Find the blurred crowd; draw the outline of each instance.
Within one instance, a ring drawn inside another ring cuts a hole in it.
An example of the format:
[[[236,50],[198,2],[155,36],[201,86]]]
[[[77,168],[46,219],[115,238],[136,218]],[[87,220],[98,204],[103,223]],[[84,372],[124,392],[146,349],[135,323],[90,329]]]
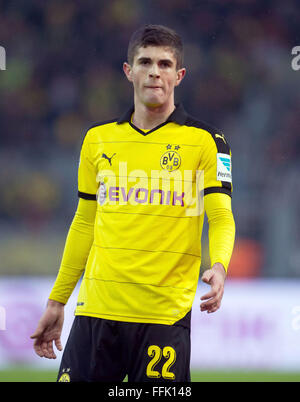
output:
[[[215,0],[207,1],[185,0],[112,0],[108,1],[78,0],[53,1],[27,0],[10,1],[0,0],[0,45],[6,49],[6,71],[0,71],[0,237],[1,271],[5,273],[56,273],[65,236],[76,206],[77,194],[77,171],[79,152],[85,129],[94,122],[118,117],[132,102],[132,90],[122,71],[122,64],[126,59],[128,42],[132,33],[143,23],[165,24],[178,31],[184,40],[187,75],[175,94],[190,113],[222,129],[232,149],[234,190],[233,205],[237,228],[236,249],[232,259],[231,270],[233,276],[300,276],[300,235],[299,180],[300,158],[300,98],[299,87],[300,73],[291,68],[291,49],[300,43],[300,14],[298,1],[263,0]]]

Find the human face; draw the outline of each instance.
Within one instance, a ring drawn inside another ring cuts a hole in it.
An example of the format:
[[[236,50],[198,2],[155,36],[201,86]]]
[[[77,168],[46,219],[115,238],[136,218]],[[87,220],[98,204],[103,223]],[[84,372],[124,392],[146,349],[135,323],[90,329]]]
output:
[[[133,83],[135,99],[135,102],[138,102],[148,107],[161,107],[159,106],[174,104],[174,88],[179,85],[185,74],[185,68],[177,70],[176,65],[176,59],[171,48],[156,46],[138,47],[131,67],[128,63],[124,63],[123,69],[129,81]]]

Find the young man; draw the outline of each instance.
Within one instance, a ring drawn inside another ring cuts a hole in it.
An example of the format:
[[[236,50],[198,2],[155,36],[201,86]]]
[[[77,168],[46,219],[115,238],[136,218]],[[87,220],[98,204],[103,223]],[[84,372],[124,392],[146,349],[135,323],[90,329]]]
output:
[[[186,71],[182,64],[182,45],[180,37],[172,30],[163,26],[147,25],[134,32],[129,44],[127,61],[123,66],[124,73],[134,87],[134,105],[125,115],[117,119],[95,125],[87,131],[81,150],[78,183],[79,204],[68,235],[60,269],[44,313],[33,336],[35,352],[41,357],[54,358],[53,340],[58,350],[62,350],[60,338],[63,322],[63,308],[84,270],[73,326],[63,354],[58,376],[58,381],[122,381],[128,374],[128,381],[190,381],[190,327],[191,309],[198,281],[201,258],[201,236],[204,214],[198,194],[204,194],[204,208],[208,217],[211,269],[205,271],[201,279],[212,287],[202,298],[201,311],[214,312],[220,307],[226,274],[234,243],[235,227],[231,209],[231,153],[225,137],[219,131],[188,115],[181,105],[174,105],[174,89],[181,83]]]

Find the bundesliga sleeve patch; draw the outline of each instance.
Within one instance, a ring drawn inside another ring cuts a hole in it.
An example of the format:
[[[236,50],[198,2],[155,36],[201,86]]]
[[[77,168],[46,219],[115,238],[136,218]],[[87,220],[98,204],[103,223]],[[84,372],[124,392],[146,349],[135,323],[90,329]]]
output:
[[[231,164],[231,159],[230,155],[222,153],[217,153],[217,180],[220,181],[228,182],[232,183]]]

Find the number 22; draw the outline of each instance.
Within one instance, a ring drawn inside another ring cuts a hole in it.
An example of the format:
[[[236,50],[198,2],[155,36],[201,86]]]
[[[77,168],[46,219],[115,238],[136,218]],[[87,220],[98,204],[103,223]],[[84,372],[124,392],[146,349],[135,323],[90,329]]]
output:
[[[169,371],[170,367],[175,363],[176,359],[176,352],[173,348],[169,346],[165,346],[162,350],[159,346],[155,345],[150,345],[148,348],[148,356],[152,357],[151,361],[148,363],[146,372],[148,377],[153,378],[160,378],[161,376],[166,379],[175,380],[175,374]],[[162,368],[162,374],[158,371],[154,369],[161,359],[162,355],[167,359]]]

